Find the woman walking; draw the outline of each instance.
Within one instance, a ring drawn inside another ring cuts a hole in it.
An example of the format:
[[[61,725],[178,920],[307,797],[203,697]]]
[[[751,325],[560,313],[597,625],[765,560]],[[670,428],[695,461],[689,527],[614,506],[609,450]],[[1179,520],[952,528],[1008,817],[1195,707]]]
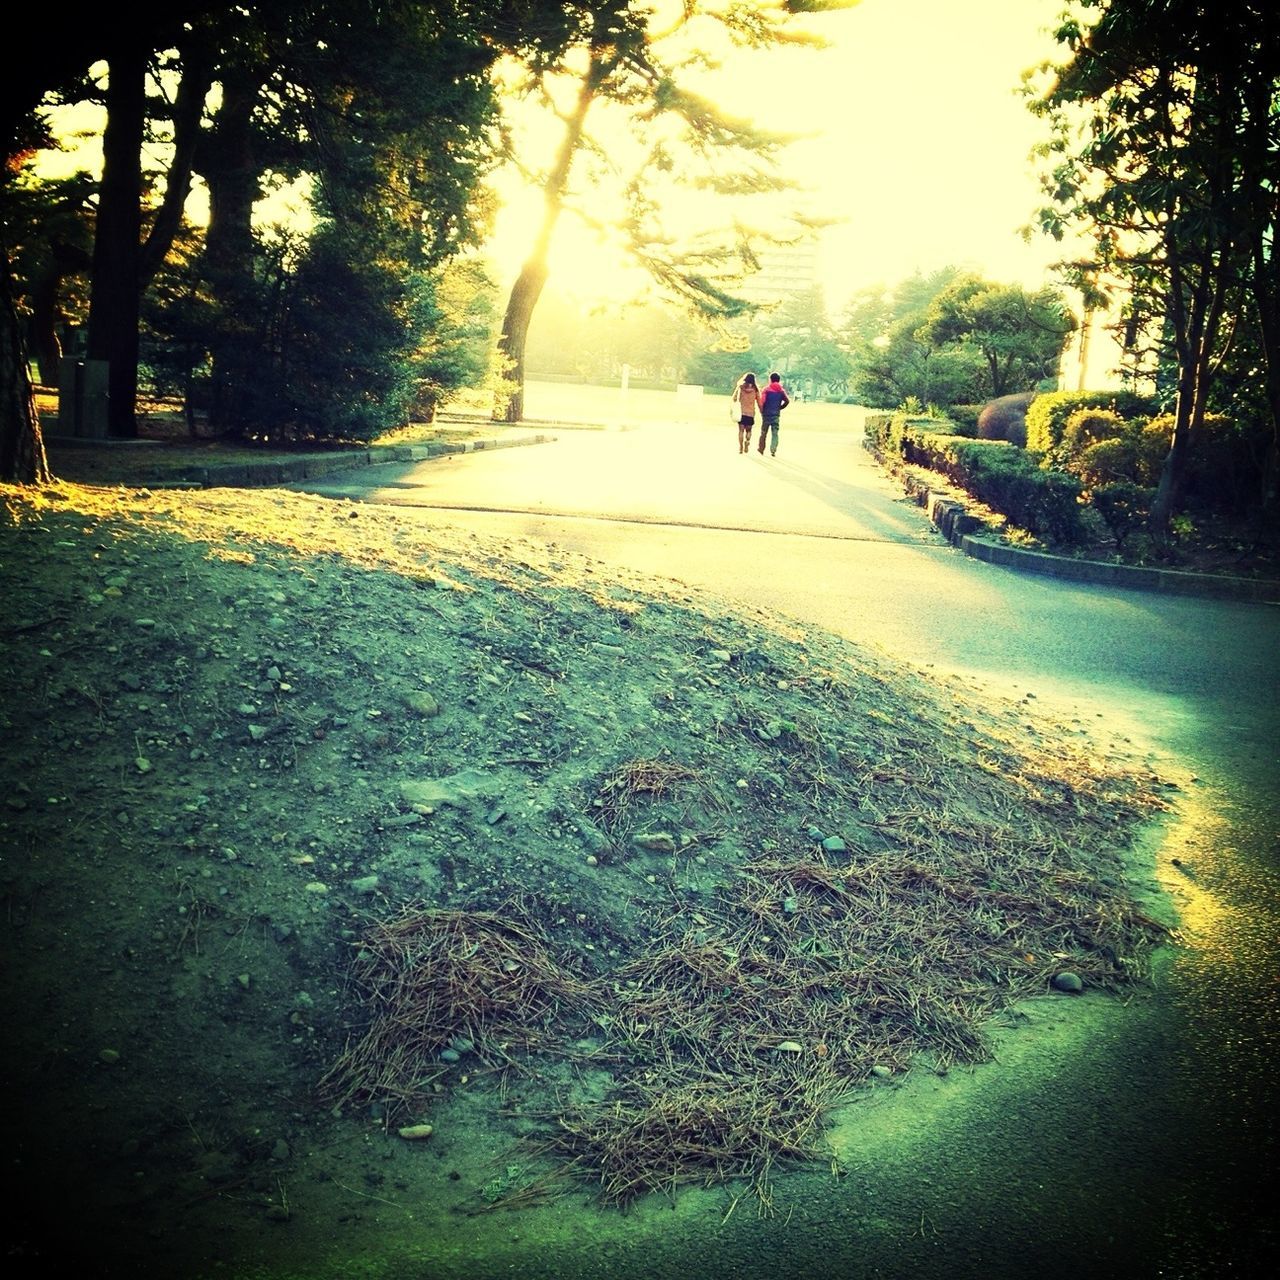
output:
[[[749,452],[753,432],[756,410],[760,402],[760,393],[754,373],[747,372],[742,378],[733,391],[732,400],[737,406],[739,453]]]

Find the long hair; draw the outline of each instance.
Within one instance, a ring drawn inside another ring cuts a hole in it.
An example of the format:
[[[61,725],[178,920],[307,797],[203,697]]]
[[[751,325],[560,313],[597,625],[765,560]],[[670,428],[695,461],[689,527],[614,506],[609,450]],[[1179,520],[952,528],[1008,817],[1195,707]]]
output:
[[[746,385],[753,387],[757,387],[755,373],[749,372],[743,375],[739,383],[739,387]]]

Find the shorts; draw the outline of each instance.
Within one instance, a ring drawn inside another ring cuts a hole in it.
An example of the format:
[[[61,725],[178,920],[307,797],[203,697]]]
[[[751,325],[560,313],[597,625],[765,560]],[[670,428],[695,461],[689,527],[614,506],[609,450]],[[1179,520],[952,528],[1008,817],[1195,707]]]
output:
[[[751,415],[742,415],[739,420],[739,427],[754,427],[754,417]]]

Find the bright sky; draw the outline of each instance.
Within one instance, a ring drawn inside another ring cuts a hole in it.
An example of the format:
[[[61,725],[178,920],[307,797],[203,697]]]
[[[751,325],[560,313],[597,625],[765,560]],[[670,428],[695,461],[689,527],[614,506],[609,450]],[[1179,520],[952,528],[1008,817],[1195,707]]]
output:
[[[815,209],[845,221],[825,233],[822,253],[825,290],[833,314],[855,289],[951,264],[970,267],[998,281],[1037,287],[1061,250],[1043,236],[1024,244],[1017,230],[1030,221],[1041,198],[1028,153],[1046,134],[1017,93],[1023,69],[1062,54],[1048,32],[1063,8],[1063,0],[863,0],[857,8],[808,20],[833,42],[827,50],[771,54],[765,74],[756,74],[745,59],[720,98],[721,105],[778,131],[820,133],[791,147],[785,164],[790,175],[812,189]],[[622,272],[620,260],[566,218],[556,241],[551,274],[559,289],[589,297],[632,292],[638,280]],[[516,199],[505,209],[492,250],[503,271],[513,275],[530,241],[538,205]]]

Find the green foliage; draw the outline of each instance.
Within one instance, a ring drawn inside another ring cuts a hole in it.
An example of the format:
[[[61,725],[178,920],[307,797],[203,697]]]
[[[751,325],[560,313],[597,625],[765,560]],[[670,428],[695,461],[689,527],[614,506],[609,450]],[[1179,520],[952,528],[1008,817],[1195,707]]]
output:
[[[1150,415],[1156,409],[1150,398],[1123,391],[1084,392],[1054,391],[1040,394],[1033,399],[1026,413],[1026,448],[1046,458],[1052,457],[1062,443],[1068,419],[1079,409],[1104,409],[1112,411],[1125,418]]]
[[[1148,518],[1155,491],[1154,487],[1141,485],[1123,480],[1102,484],[1092,490],[1090,504],[1100,515],[1115,538],[1118,547],[1123,547],[1133,531],[1144,525]],[[1100,444],[1117,444],[1119,441],[1105,441]]]
[[[1069,544],[1084,539],[1079,478],[1041,468],[1033,455],[1006,442],[974,440],[940,430],[937,420],[910,417],[904,414],[868,414],[864,427],[870,451],[887,460],[900,457],[906,462],[934,470],[990,508],[1004,515],[1014,526],[1054,543]]]
[[[1046,288],[1032,294],[1016,285],[1000,285],[969,274],[956,279],[930,301],[918,335],[934,349],[958,346],[974,349],[981,356],[989,381],[987,392],[993,397],[1034,389],[1041,382],[1056,375],[1060,355],[1075,324],[1062,293]]]
[[[948,406],[946,415],[957,425],[958,433],[975,439],[979,435],[978,424],[983,407],[979,404],[970,404],[956,403]]]
[[[1112,409],[1081,407],[1072,412],[1064,425],[1061,449],[1067,457],[1074,457],[1091,445],[1101,441],[1115,439],[1125,431],[1125,420]]]

